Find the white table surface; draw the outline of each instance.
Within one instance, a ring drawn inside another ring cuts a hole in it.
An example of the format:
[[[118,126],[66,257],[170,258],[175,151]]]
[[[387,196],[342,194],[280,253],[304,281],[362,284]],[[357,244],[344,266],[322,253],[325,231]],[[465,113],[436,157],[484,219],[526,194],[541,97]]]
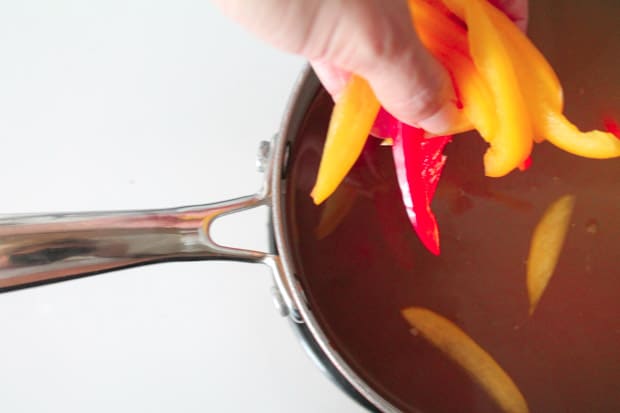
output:
[[[154,208],[203,203],[249,194],[260,188],[261,177],[253,167],[259,140],[268,139],[277,131],[284,105],[303,61],[269,48],[220,15],[207,0],[150,1],[146,0],[26,0],[0,2],[0,181],[2,185],[0,213],[81,210]],[[326,379],[302,350],[286,320],[277,315],[271,300],[269,271],[261,266],[228,262],[194,262],[149,266],[0,295],[0,411],[7,412],[358,412],[362,411]],[[217,240],[255,248],[266,248],[266,210],[262,210],[223,220],[216,228]]]

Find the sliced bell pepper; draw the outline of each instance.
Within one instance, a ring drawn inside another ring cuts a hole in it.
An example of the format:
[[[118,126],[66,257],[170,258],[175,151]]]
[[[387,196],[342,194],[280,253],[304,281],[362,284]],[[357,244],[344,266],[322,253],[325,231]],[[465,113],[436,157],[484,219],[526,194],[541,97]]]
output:
[[[362,78],[356,75],[352,75],[339,99],[334,106],[316,182],[311,194],[315,204],[320,204],[333,193],[353,166],[361,153],[379,109],[380,105],[369,84]]]
[[[582,132],[563,115],[548,109],[545,116],[542,128],[548,141],[559,148],[573,154],[589,158],[600,159],[614,158],[620,156],[620,141],[613,133],[594,130],[586,132]]]
[[[468,35],[470,50],[474,63],[489,87],[492,93],[498,121],[495,135],[489,139],[490,147],[484,155],[485,175],[493,177],[498,177],[506,175],[524,162],[532,151],[532,128],[529,116],[510,57],[506,51],[505,45],[483,7],[480,0],[469,0],[465,6],[465,21],[468,26]]]
[[[450,141],[452,137],[444,137],[424,138],[424,131],[393,119],[394,133],[392,149],[397,178],[408,217],[422,244],[432,253],[436,255],[440,253],[439,233],[436,219],[431,209],[431,204],[446,158],[443,154],[444,147]]]
[[[474,128],[478,130],[485,141],[490,142],[495,133],[497,126],[497,119],[491,91],[469,57],[464,56],[457,52],[452,52],[443,45],[429,38],[428,48],[431,52],[446,68],[452,76],[456,93],[463,108],[463,113],[469,122],[460,132],[468,131]]]
[[[579,156],[600,159],[620,157],[620,143],[616,141],[611,133],[599,131],[582,132],[562,115],[563,105],[563,96],[562,89],[556,74],[544,57],[524,34],[509,20],[507,16],[487,1],[473,0],[442,0],[449,10],[468,24],[468,33],[479,27],[480,21],[473,19],[468,22],[466,12],[472,8],[478,8],[491,21],[494,33],[488,32],[488,38],[496,38],[501,40],[510,59],[518,80],[521,92],[528,103],[528,112],[531,120],[534,139],[539,142],[545,139],[561,149]],[[470,36],[470,49],[475,62],[474,48],[476,44]]]
[[[544,57],[519,29],[505,15],[486,0],[409,0],[413,23],[423,44],[444,65],[451,75],[463,116],[454,126],[453,134],[476,128],[490,146],[484,157],[485,175],[496,177],[505,175],[517,168],[524,170],[530,166],[533,142],[546,139],[560,148],[577,155],[593,158],[610,158],[620,156],[620,141],[617,130],[582,132],[562,115],[564,101],[561,86],[554,71]],[[334,108],[316,183],[311,194],[316,204],[321,204],[337,187],[359,157],[369,132],[385,138],[394,138],[394,157],[402,162],[396,164],[399,180],[411,221],[423,242],[432,251],[439,251],[435,220],[430,210],[433,189],[445,160],[441,154],[445,141],[436,148],[411,138],[423,136],[420,132],[391,118],[387,112],[381,112],[373,129],[380,105],[368,83],[354,74]],[[427,188],[426,198],[421,197],[413,177]],[[417,155],[407,155],[408,148],[416,148]],[[416,157],[419,164],[416,168],[408,160]],[[439,173],[424,175],[435,168]],[[429,156],[433,150],[438,157]]]
[[[536,226],[533,233],[526,268],[526,282],[530,304],[528,314],[532,315],[554,272],[562,250],[569,226],[576,199],[574,195],[565,195],[556,200],[549,206]]]
[[[454,51],[457,51],[466,56],[470,53],[467,41],[467,30],[445,12],[440,9],[437,3],[431,3],[426,0],[409,0],[408,3],[414,26],[424,45],[426,46],[426,39],[430,36],[435,39],[439,39],[444,44]]]
[[[609,132],[613,134],[619,139],[620,139],[620,127],[618,123],[613,119],[609,117],[604,120],[605,129]]]
[[[525,413],[529,412],[528,404],[517,386],[507,373],[490,354],[486,351],[459,327],[451,321],[440,315],[428,309],[420,307],[410,307],[401,311],[402,316],[414,330],[416,335],[420,335],[437,348],[466,372],[489,396],[504,413]]]
[[[470,122],[460,121],[451,134],[467,131],[474,128],[480,131],[483,138],[488,139],[494,134],[496,121],[491,93],[488,87],[476,69],[469,55],[466,30],[443,12],[436,7],[424,0],[410,0],[409,4],[414,24],[423,44],[444,66],[452,76],[455,90],[462,106],[464,115]]]
[[[527,156],[529,157],[520,165],[519,166],[519,170],[524,171],[525,171],[530,168],[533,162],[531,156]]]
[[[433,12],[425,0],[410,0],[410,5],[417,29],[426,45],[452,74],[463,103],[464,110],[474,126],[491,146],[485,155],[485,171],[488,176],[503,176],[518,167],[522,168],[531,151],[531,127],[523,97],[519,91],[515,73],[504,45],[498,37],[494,35],[495,27],[476,1],[466,2],[460,0],[443,2],[448,8],[468,24],[467,37],[469,48],[475,68],[469,57],[462,54],[462,40],[454,40],[454,35],[448,40],[439,38],[436,26],[451,24],[451,32],[463,32],[463,29],[438,10]],[[456,50],[451,50],[450,41],[457,44]]]
[[[398,132],[398,121],[390,114],[384,108],[380,108],[372,127],[371,132],[372,135],[380,138],[387,139],[393,139]]]
[[[546,59],[527,36],[501,11],[495,7],[491,3],[485,2],[483,6],[497,29],[501,33],[508,52],[513,62],[518,78],[529,106],[531,115],[537,115],[532,103],[544,99],[554,111],[562,112],[564,104],[562,87],[556,73]],[[535,91],[537,95],[528,94]]]
[[[532,122],[535,140],[539,142],[545,139],[561,149],[579,156],[601,159],[611,158],[620,156],[620,144],[611,133],[596,131],[582,132],[563,115],[563,96],[562,89],[557,76],[547,61],[526,36],[508,19],[506,15],[485,1],[482,5],[500,33],[505,42],[507,51],[513,63],[523,93],[529,107],[529,112]]]

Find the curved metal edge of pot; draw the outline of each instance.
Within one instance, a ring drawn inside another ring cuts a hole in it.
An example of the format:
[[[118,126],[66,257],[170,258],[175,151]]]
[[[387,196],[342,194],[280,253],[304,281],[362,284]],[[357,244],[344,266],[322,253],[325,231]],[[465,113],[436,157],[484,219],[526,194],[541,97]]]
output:
[[[374,407],[385,412],[398,412],[399,410],[382,397],[373,389],[353,370],[330,344],[329,340],[308,306],[301,285],[296,276],[293,260],[286,231],[286,214],[283,196],[284,192],[282,186],[286,172],[288,152],[291,144],[296,138],[302,121],[320,86],[318,79],[308,64],[300,74],[287,104],[279,132],[272,144],[272,159],[271,182],[272,200],[271,217],[279,263],[272,267],[275,282],[286,303],[290,303],[289,316],[297,324],[298,332],[313,360],[318,363],[326,374],[347,393],[365,407],[370,409]],[[359,394],[353,394],[349,385]]]

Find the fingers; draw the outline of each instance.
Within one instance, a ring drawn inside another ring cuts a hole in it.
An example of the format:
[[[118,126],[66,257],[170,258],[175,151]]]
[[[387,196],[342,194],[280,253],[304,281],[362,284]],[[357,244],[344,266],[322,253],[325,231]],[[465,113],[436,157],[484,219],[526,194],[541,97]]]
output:
[[[438,135],[448,130],[457,118],[458,112],[450,79],[446,71],[426,50],[420,42],[411,23],[411,19],[406,1],[386,1],[342,2],[338,21],[330,21],[328,13],[319,12],[314,24],[321,29],[311,33],[304,51],[305,56],[310,57],[313,68],[328,91],[336,98],[344,87],[350,73],[356,73],[368,80],[379,100],[390,113],[402,121],[425,129]]]

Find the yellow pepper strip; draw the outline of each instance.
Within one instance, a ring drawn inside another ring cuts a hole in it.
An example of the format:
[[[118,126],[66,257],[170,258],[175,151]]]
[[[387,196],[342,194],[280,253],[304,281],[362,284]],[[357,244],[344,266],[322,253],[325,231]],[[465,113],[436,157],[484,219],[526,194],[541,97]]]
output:
[[[556,200],[549,206],[536,226],[533,233],[526,268],[526,281],[530,305],[528,314],[532,315],[555,270],[569,227],[571,217],[575,202],[575,195],[566,195]]]
[[[482,5],[482,0],[471,0],[466,3],[465,12],[465,20],[468,26],[468,36],[471,54],[475,65],[491,90],[498,120],[496,134],[489,139],[491,145],[484,156],[485,175],[492,177],[502,177],[524,163],[531,152],[532,146],[532,130],[530,118],[522,95],[519,86],[512,62],[506,50],[499,31],[493,24]]]
[[[342,94],[336,103],[332,113],[316,182],[311,194],[315,204],[320,204],[334,192],[350,170],[360,155],[380,107],[380,104],[370,86],[365,80],[356,75],[352,75],[347,84]]]
[[[525,35],[499,10],[486,1],[474,1],[486,12],[496,29],[495,36],[501,39],[512,63],[524,98],[528,105],[534,139],[539,142],[546,139],[554,145],[567,152],[583,157],[599,159],[620,157],[620,143],[613,133],[598,131],[582,132],[562,115],[563,107],[563,92],[557,76],[548,62]],[[442,0],[445,5],[458,17],[466,21],[465,12],[470,0]],[[469,32],[476,27],[478,22],[474,20],[468,23]]]
[[[424,308],[412,307],[403,310],[402,314],[409,324],[426,339],[462,368],[476,382],[481,386],[501,409],[507,413],[522,413],[529,412],[527,402],[516,385],[510,377],[492,357],[471,338],[455,324],[442,316]]]
[[[488,143],[495,133],[497,121],[492,93],[469,57],[452,51],[438,40],[429,35],[425,40],[425,45],[451,74],[456,85],[460,100],[463,106],[462,110],[469,123],[458,123],[463,125],[461,132],[467,131],[476,128]]]
[[[620,140],[613,133],[596,130],[582,132],[563,115],[548,108],[541,108],[545,110],[542,117],[544,122],[540,127],[548,141],[557,147],[572,154],[588,158],[599,159],[606,159],[620,157]]]
[[[563,90],[557,75],[547,60],[526,35],[501,11],[486,1],[483,5],[494,24],[502,34],[503,39],[512,60],[524,93],[529,104],[534,103],[539,100],[545,100],[553,110],[561,113],[563,109]],[[536,96],[529,95],[531,91],[539,92]],[[533,108],[530,112],[536,112]]]
[[[508,53],[513,62],[517,62],[514,66],[523,95],[528,104],[529,113],[532,120],[532,124],[535,142],[543,142],[547,134],[544,128],[546,112],[547,107],[556,113],[563,113],[563,93],[561,85],[553,69],[544,57],[521,30],[502,12],[490,4],[485,2],[484,7],[494,24],[502,33]]]
[[[606,159],[620,156],[620,141],[612,133],[597,131],[582,132],[563,115],[563,95],[561,86],[555,73],[544,57],[521,31],[500,11],[487,2],[482,5],[486,8],[495,25],[500,29],[507,44],[507,50],[513,62],[519,62],[514,65],[521,88],[525,98],[528,103],[530,116],[532,120],[535,140],[539,142],[546,138],[551,143],[567,152],[587,158]]]

